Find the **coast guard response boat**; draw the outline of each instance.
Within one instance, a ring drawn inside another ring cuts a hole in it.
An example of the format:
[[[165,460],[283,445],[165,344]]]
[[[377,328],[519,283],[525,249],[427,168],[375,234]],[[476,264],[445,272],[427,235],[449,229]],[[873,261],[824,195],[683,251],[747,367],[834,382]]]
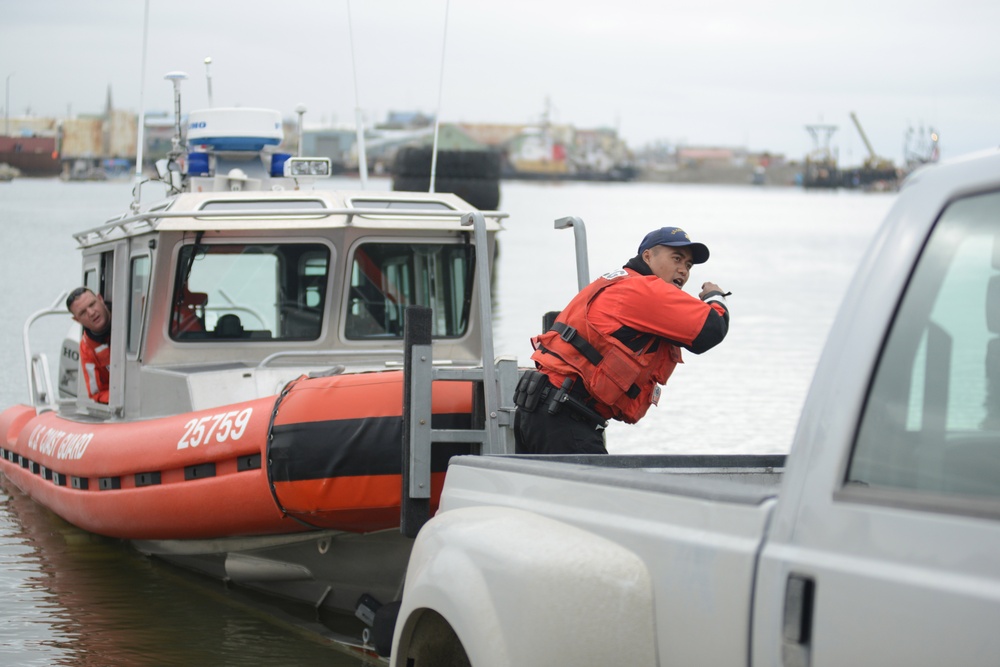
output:
[[[57,390],[52,388],[45,355],[33,352],[28,334],[33,321],[52,314],[67,316],[63,295],[24,325],[30,402],[0,413],[0,472],[26,494],[74,525],[97,534],[131,541],[139,550],[241,585],[324,608],[358,614],[369,623],[378,605],[398,599],[412,541],[400,533],[401,495],[408,493],[433,513],[450,454],[510,451],[506,423],[514,409],[482,395],[512,397],[516,368],[497,378],[493,359],[488,276],[503,213],[476,211],[455,195],[404,192],[332,191],[318,186],[330,171],[330,160],[283,155],[280,113],[261,109],[211,109],[189,113],[186,150],[181,146],[179,98],[174,152],[157,168],[170,193],[164,201],[131,212],[74,235],[82,255],[81,282],[112,304],[110,402],[91,402],[79,377],[77,341],[69,338],[62,349]],[[423,306],[429,340],[414,356],[438,379],[414,391],[415,414],[404,423],[404,331],[408,306]],[[423,432],[428,448],[404,456],[403,431],[410,426]],[[511,384],[499,391],[481,392],[483,382]],[[441,445],[429,448],[432,427]]]

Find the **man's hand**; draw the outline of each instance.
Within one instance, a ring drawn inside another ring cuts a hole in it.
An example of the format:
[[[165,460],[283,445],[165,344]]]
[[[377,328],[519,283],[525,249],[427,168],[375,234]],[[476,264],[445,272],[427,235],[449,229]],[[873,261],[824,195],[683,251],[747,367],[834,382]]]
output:
[[[716,284],[711,282],[705,282],[702,286],[702,290],[699,295],[700,300],[701,298],[703,301],[707,294],[714,291],[721,293],[724,291]]]

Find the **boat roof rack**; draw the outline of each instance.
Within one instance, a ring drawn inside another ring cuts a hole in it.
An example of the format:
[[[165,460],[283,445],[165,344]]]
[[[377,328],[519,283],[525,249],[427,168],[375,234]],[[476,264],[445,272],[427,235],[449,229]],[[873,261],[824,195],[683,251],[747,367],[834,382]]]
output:
[[[434,210],[345,207],[328,207],[323,205],[318,207],[284,209],[262,207],[258,210],[252,208],[174,211],[158,209],[118,218],[97,227],[79,232],[73,235],[80,247],[89,247],[112,240],[157,230],[166,219],[193,219],[200,220],[211,219],[296,220],[325,218],[333,216],[346,216],[346,224],[351,225],[355,216],[384,220],[412,219],[412,218],[460,221],[472,211],[438,209]],[[485,218],[498,221],[510,215],[499,211],[477,211]]]

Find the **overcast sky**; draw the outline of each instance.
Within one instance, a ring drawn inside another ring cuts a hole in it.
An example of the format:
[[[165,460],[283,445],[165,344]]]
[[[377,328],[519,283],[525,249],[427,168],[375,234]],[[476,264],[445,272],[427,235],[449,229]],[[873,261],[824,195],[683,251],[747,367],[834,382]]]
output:
[[[940,134],[944,158],[1000,145],[1000,3],[966,0],[842,0],[832,3],[803,0],[491,0],[307,0],[149,0],[149,33],[145,79],[145,106],[148,111],[173,109],[171,88],[162,75],[179,70],[186,73],[184,110],[208,106],[204,58],[211,57],[213,106],[273,107],[291,118],[298,103],[307,106],[306,124],[353,123],[357,106],[371,123],[392,110],[436,111],[440,95],[442,122],[538,122],[550,100],[552,121],[584,128],[615,127],[634,149],[652,141],[770,150],[798,160],[815,145],[804,126],[817,123],[838,125],[831,143],[845,165],[859,163],[868,154],[848,114],[856,112],[877,154],[901,162],[907,129],[933,126]],[[0,0],[0,75],[9,86],[10,114],[64,115],[102,112],[109,85],[116,107],[139,111],[142,74],[144,0]]]

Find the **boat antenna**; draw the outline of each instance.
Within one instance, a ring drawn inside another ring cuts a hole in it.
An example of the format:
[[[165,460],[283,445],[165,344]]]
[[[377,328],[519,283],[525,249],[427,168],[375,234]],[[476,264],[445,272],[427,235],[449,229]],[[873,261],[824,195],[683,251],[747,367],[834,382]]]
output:
[[[140,193],[143,180],[142,174],[144,139],[145,114],[144,99],[147,50],[148,34],[149,0],[145,1],[144,15],[140,86],[139,116],[137,122],[137,151],[135,173],[135,181],[133,189],[133,201],[130,207],[134,213],[139,211],[141,197]]]
[[[442,102],[444,70],[445,64],[445,57],[447,34],[450,0],[446,0],[444,31],[442,43],[442,52],[439,79],[439,91],[437,109],[435,113],[434,132],[433,137],[431,167],[429,189],[429,193],[434,193],[436,184],[436,175],[440,121],[440,113]]]
[[[169,156],[172,161],[183,153],[181,146],[182,137],[181,121],[181,100],[180,85],[182,81],[188,78],[187,73],[178,71],[168,73],[163,78],[172,82],[174,91],[174,116],[175,124],[171,150]]]
[[[364,138],[364,129],[358,91],[358,82],[354,50],[353,32],[351,14],[351,1],[347,1],[349,35],[351,47],[351,55],[355,100],[356,106],[355,110],[358,156],[358,166],[362,189],[366,189],[367,183],[367,171],[366,152]]]
[[[209,108],[213,108],[212,87],[210,67],[212,62],[212,58],[207,56],[204,60],[206,75],[207,88],[208,98],[208,104]]]
[[[166,173],[169,180],[168,184],[173,191],[180,191],[180,179],[175,180],[174,174],[181,175],[171,169],[171,165],[177,168],[177,159],[185,153],[182,146],[181,107],[181,97],[180,88],[181,82],[189,78],[185,72],[175,71],[167,74],[163,77],[174,85],[174,115],[175,119],[174,132],[171,143],[171,149],[168,154]]]
[[[300,104],[296,106],[295,111],[298,116],[297,131],[297,157],[303,157],[303,116],[307,112],[307,108],[304,104]]]

